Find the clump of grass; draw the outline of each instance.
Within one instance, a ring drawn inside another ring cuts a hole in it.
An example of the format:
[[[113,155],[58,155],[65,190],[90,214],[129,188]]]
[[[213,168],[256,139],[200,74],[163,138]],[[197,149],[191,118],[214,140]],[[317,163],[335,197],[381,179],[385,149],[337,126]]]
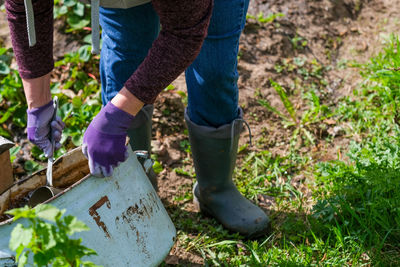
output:
[[[400,65],[400,42],[398,36],[392,35],[388,39],[382,52],[372,58],[369,63],[361,65],[355,63],[354,66],[360,68],[364,82],[354,91],[354,95],[341,100],[338,106],[337,113],[339,120],[348,122],[349,127],[347,127],[349,133],[354,134],[358,134],[367,138],[371,136],[384,136],[388,134],[393,134],[393,125],[400,125]]]
[[[326,236],[334,236],[330,240],[335,242],[339,239],[352,239],[356,244],[364,249],[372,260],[381,263],[400,264],[400,137],[387,136],[383,138],[379,138],[361,145],[353,143],[349,152],[350,164],[340,161],[319,164],[315,174],[318,185],[315,194],[317,203],[314,207],[314,216],[323,222],[322,233]],[[340,230],[340,235],[334,233]]]
[[[361,65],[361,74],[365,81],[355,92],[354,96],[344,99],[339,106],[338,113],[341,121],[347,122],[350,126],[349,133],[363,137],[359,143],[353,142],[348,153],[349,162],[337,161],[318,164],[314,173],[317,182],[314,197],[317,202],[313,210],[313,217],[322,223],[315,222],[312,226],[318,226],[317,235],[333,244],[343,243],[343,247],[352,248],[359,247],[364,253],[359,255],[358,259],[378,265],[386,265],[398,266],[400,262],[400,129],[399,125],[400,85],[400,42],[397,36],[392,35],[387,42],[383,51],[366,64]]]

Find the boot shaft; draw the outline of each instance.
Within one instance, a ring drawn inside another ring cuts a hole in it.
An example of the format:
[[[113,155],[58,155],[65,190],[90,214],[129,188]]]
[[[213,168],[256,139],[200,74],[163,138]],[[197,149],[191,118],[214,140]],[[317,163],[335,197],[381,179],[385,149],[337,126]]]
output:
[[[154,107],[153,105],[145,105],[135,117],[134,121],[131,127],[129,128],[128,133],[129,139],[130,137],[129,143],[131,146],[133,151],[139,150],[143,150],[147,151],[150,156],[151,148],[151,143],[152,123],[152,119]]]
[[[206,189],[209,190],[222,190],[226,187],[234,186],[232,181],[232,177],[236,161],[236,158],[240,133],[243,128],[243,124],[241,120],[241,112],[239,118],[231,123],[217,128],[197,125],[191,121],[186,112],[185,113],[185,119],[187,124],[193,159],[197,177],[197,179],[200,190]]]
[[[129,128],[128,133],[129,139],[130,137],[129,143],[133,151],[142,150],[147,151],[149,157],[151,154],[151,150],[152,128],[152,118],[154,109],[154,105],[145,105],[135,117],[134,121],[131,127]],[[158,186],[157,175],[151,167],[146,173],[153,186],[156,191],[158,191]],[[145,160],[144,158],[139,158],[139,162],[144,166]]]
[[[248,237],[254,237],[263,235],[270,230],[270,222],[268,216],[258,207],[244,197],[238,190],[233,182],[232,177],[235,165],[240,132],[243,127],[242,111],[239,117],[230,123],[217,128],[200,126],[193,123],[185,111],[185,119],[188,127],[193,159],[197,177],[197,183],[194,187],[194,201],[203,212],[212,216],[228,229],[234,232],[238,232]]]

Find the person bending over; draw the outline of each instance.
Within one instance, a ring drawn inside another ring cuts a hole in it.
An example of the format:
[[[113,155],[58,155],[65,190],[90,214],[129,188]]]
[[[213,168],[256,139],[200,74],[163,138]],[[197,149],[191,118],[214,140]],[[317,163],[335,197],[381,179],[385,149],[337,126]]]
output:
[[[249,237],[256,237],[267,233],[270,229],[270,221],[262,210],[242,196],[232,181],[240,133],[244,124],[243,113],[238,105],[237,62],[239,39],[245,24],[249,0],[130,0],[122,0],[123,6],[116,7],[109,1],[105,1],[100,8],[100,22],[103,42],[100,59],[100,70],[103,107],[90,124],[84,135],[82,150],[89,161],[90,172],[97,176],[111,176],[114,168],[127,159],[125,141],[129,135],[132,150],[151,150],[151,123],[154,103],[159,93],[184,71],[188,90],[188,104],[184,116],[188,129],[197,181],[193,188],[194,200],[200,210],[214,217],[228,229]],[[26,11],[23,0],[6,0],[6,8],[13,46],[28,103],[28,139],[41,148],[48,157],[52,156],[52,147],[49,137],[51,131],[56,141],[56,149],[60,147],[61,132],[64,126],[60,118],[52,119],[53,109],[50,91],[50,74],[54,66],[52,49],[53,45],[53,0],[32,0],[36,40],[35,45],[28,36]],[[149,178],[156,187],[156,175],[152,171]]]

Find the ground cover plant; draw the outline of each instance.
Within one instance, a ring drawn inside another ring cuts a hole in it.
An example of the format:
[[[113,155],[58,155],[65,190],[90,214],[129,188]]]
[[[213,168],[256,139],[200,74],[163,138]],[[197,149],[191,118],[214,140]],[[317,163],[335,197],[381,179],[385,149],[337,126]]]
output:
[[[222,228],[216,221],[197,213],[193,207],[191,190],[195,179],[187,133],[183,121],[183,111],[188,99],[184,84],[180,79],[165,90],[157,100],[153,123],[153,155],[159,177],[160,195],[178,231],[178,241],[162,265],[197,266],[400,266],[400,151],[399,86],[400,50],[399,37],[393,34],[400,24],[386,14],[400,10],[400,2],[391,3],[389,9],[384,1],[375,0],[367,1],[275,1],[268,4],[255,0],[250,6],[247,24],[239,48],[240,104],[252,129],[254,145],[250,147],[244,134],[240,142],[238,165],[235,171],[235,182],[242,194],[265,209],[274,224],[272,234],[255,240],[247,240]],[[52,93],[61,98],[60,112],[68,127],[62,141],[63,147],[58,156],[81,143],[82,134],[90,121],[100,109],[98,66],[98,57],[91,55],[87,25],[69,25],[58,30],[75,37],[76,49],[65,53],[57,61],[53,78]],[[17,141],[19,145],[11,152],[15,171],[21,163],[24,170],[17,177],[23,177],[40,167],[41,152],[27,144],[24,132],[25,107],[21,82],[11,62],[12,50],[8,47],[0,50],[0,122],[2,135]],[[76,16],[87,17],[88,8],[68,0],[67,8],[56,12],[57,20],[74,22]],[[376,35],[383,43],[373,41]]]
[[[98,266],[89,261],[82,260],[85,256],[96,255],[95,251],[86,247],[81,244],[82,240],[71,238],[74,233],[90,230],[89,228],[75,217],[70,215],[64,216],[65,210],[60,210],[55,207],[48,204],[41,204],[33,208],[29,208],[28,206],[7,211],[7,214],[14,216],[13,221],[21,221],[22,218],[26,219],[29,223],[18,223],[12,231],[9,243],[10,249],[16,252],[16,260],[18,267],[22,267],[33,262],[35,266],[82,266],[93,267]]]

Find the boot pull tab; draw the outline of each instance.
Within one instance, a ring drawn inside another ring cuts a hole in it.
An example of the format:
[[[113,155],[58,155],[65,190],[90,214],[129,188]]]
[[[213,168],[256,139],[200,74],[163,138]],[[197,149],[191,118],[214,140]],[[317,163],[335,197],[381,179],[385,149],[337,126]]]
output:
[[[233,121],[231,129],[231,140],[230,151],[232,151],[233,147],[233,142],[235,131],[235,123],[238,122],[243,122],[246,126],[248,130],[249,134],[249,144],[251,148],[252,146],[252,135],[250,127],[247,121],[242,118],[238,118]]]

